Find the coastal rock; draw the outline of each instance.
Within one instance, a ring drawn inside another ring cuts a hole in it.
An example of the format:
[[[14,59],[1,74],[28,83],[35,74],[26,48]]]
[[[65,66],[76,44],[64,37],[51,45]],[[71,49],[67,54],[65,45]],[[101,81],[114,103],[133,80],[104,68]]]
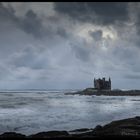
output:
[[[83,132],[91,130],[87,128],[82,128],[80,129],[76,129],[69,132]]]
[[[22,134],[14,132],[6,132],[2,134],[1,133],[0,138],[25,138],[26,136]]]
[[[114,121],[110,123],[103,126],[97,125],[94,129],[90,128],[92,129],[85,128],[77,129],[70,131],[54,131],[42,132],[28,136],[25,136],[25,135],[13,132],[6,132],[0,135],[0,138],[76,138],[84,138],[88,137],[93,138],[108,138],[112,137],[126,138],[140,138],[140,118],[139,116],[135,116],[137,117],[131,118],[120,120]]]
[[[108,135],[116,136],[138,136],[139,138],[140,134],[140,117],[134,117],[136,118],[131,118],[122,120],[114,121],[104,126],[101,129],[97,130],[96,127],[93,131],[94,135],[99,136],[110,136]]]
[[[97,90],[93,88],[88,88],[84,89],[85,90],[69,93],[65,93],[65,95],[86,95],[91,96],[89,95],[93,96],[91,95],[102,96],[100,95],[109,96],[140,96],[140,90],[124,90],[126,91],[118,90]]]
[[[69,136],[69,133],[66,131],[50,131],[46,132],[42,132],[32,135],[31,135],[28,137],[35,138],[42,138],[55,137],[64,137]]]
[[[103,127],[101,125],[97,125],[94,130],[94,131],[98,131],[102,130]]]
[[[131,118],[115,121],[112,122],[106,125],[102,126],[98,125],[93,129],[91,129],[92,131],[87,132],[87,131],[85,128],[86,131],[82,133],[73,134],[73,137],[95,137],[93,138],[98,137],[108,137],[106,138],[111,137],[136,137],[140,138],[140,117],[136,116],[135,118]]]

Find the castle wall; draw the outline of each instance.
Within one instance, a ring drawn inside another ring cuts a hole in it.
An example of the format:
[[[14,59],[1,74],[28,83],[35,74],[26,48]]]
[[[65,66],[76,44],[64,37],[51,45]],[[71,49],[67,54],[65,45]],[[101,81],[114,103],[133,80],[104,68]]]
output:
[[[108,81],[105,80],[105,78],[101,79],[100,78],[98,79],[94,79],[94,86],[96,89],[103,90],[101,89],[111,90],[111,82],[110,77]]]

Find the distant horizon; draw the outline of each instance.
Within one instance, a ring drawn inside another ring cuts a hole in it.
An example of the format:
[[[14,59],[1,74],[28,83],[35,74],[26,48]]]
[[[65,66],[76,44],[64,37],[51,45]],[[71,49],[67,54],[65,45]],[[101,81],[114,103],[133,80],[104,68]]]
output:
[[[37,89],[33,88],[35,89],[0,89],[0,92],[5,91],[55,91],[59,90],[57,91],[66,90],[83,90],[87,88],[78,88],[80,89],[76,88],[78,89],[72,88],[74,89],[70,88],[72,89],[59,89],[61,88],[55,89],[56,88],[52,89],[39,89],[35,88]],[[140,90],[140,88],[138,89],[139,88],[136,89],[124,88],[120,89],[122,88],[113,88],[110,90]],[[95,88],[93,87],[86,87],[89,88]]]

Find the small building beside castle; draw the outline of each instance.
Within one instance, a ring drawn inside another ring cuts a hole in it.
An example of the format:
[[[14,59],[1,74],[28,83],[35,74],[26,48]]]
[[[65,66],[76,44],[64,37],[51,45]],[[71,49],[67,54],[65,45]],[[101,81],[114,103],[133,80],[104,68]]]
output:
[[[111,90],[111,81],[110,77],[108,81],[104,79],[106,78],[103,77],[102,79],[98,78],[100,79],[95,79],[94,77],[94,88],[98,90]]]

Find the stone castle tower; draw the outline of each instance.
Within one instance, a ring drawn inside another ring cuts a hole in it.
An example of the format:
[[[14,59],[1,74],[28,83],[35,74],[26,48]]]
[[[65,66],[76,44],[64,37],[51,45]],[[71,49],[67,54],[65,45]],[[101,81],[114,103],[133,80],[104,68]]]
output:
[[[98,78],[100,79],[95,79],[94,77],[94,88],[100,90],[111,90],[111,80],[109,76],[109,80],[107,80],[109,81],[105,80],[104,76],[102,79]]]

